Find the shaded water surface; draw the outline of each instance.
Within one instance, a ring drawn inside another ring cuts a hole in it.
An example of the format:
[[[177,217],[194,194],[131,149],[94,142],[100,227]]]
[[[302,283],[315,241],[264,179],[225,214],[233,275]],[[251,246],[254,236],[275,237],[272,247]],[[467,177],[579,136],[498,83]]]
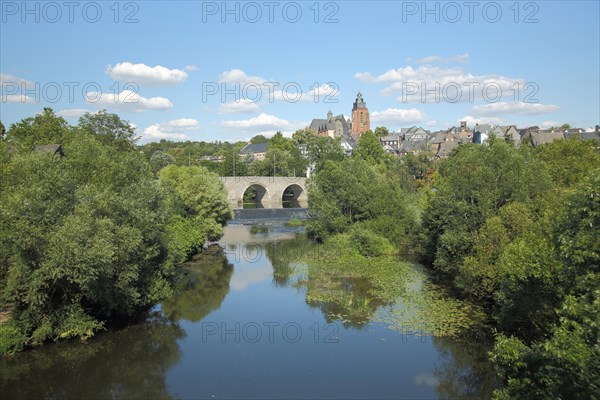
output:
[[[495,384],[493,371],[486,359],[487,347],[473,329],[455,337],[431,335],[413,328],[406,330],[394,328],[382,318],[405,300],[390,301],[379,294],[368,277],[328,275],[325,279],[308,265],[289,262],[288,252],[301,252],[311,247],[304,237],[282,227],[271,227],[268,233],[251,234],[247,226],[233,225],[226,228],[220,247],[213,246],[186,265],[184,274],[177,284],[177,295],[153,309],[145,321],[121,330],[101,333],[87,343],[69,342],[44,346],[0,361],[1,373],[0,394],[3,399],[32,398],[274,398],[383,398],[406,399],[457,398],[488,399]]]

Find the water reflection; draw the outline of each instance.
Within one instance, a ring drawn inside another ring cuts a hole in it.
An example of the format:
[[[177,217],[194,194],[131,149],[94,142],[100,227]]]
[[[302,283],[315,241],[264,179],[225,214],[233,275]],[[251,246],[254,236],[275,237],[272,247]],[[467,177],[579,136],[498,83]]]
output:
[[[153,312],[144,323],[136,325],[117,331],[100,334],[85,343],[69,342],[48,345],[19,354],[12,358],[0,358],[0,365],[2,372],[0,391],[4,399],[39,399],[48,398],[73,399],[96,398],[167,399],[172,398],[165,382],[165,373],[170,367],[178,362],[181,356],[177,341],[186,335],[179,326],[157,312]]]
[[[306,302],[310,307],[319,309],[328,323],[339,321],[346,327],[361,328],[371,320],[379,307],[391,303],[377,294],[375,288],[367,277],[357,276],[346,276],[336,271],[330,272],[313,268],[309,265],[303,264],[296,264],[290,261],[300,259],[318,263],[325,255],[318,252],[323,249],[307,239],[305,235],[298,235],[294,241],[286,241],[274,243],[267,247],[267,254],[273,268],[273,281],[276,286],[281,287],[293,286],[306,291],[305,298]],[[330,253],[327,257],[331,257]]]
[[[482,332],[475,330],[469,330],[459,337],[433,337],[433,342],[440,354],[441,364],[436,367],[429,383],[435,383],[436,390],[441,398],[452,399],[471,399],[476,400],[486,398],[491,398],[493,390],[501,386],[493,366],[488,359],[488,352],[491,346],[491,338]]]
[[[0,361],[2,372],[0,391],[3,398],[165,398],[239,398],[489,398],[497,383],[493,369],[486,357],[489,345],[477,330],[467,331],[457,337],[431,337],[421,340],[390,329],[385,323],[374,322],[380,310],[395,307],[381,288],[381,282],[396,284],[392,275],[364,275],[312,267],[306,262],[293,261],[308,256],[313,262],[332,257],[302,235],[281,229],[253,236],[245,226],[227,226],[220,246],[213,246],[186,265],[184,277],[178,283],[178,295],[162,303],[160,312],[151,312],[146,322],[118,331],[101,334],[86,343],[69,342],[43,347]],[[208,322],[221,329],[223,322],[231,330],[236,322],[261,324],[268,321],[279,323],[274,340],[269,342],[267,333],[258,343],[236,338],[231,331],[224,341],[222,332],[203,341],[203,330]],[[303,329],[302,341],[292,343],[282,339],[281,327],[291,321]],[[326,343],[323,339],[329,331],[324,325],[335,321],[340,330],[334,334],[340,342]],[[319,327],[320,339],[315,342],[315,326]]]
[[[182,275],[177,282],[174,297],[163,302],[162,307],[163,312],[171,319],[177,321],[182,319],[194,322],[199,321],[211,312],[219,308],[223,300],[229,292],[229,285],[234,270],[233,265],[228,263],[221,246],[213,245],[206,252],[194,256],[192,260],[184,265]]]

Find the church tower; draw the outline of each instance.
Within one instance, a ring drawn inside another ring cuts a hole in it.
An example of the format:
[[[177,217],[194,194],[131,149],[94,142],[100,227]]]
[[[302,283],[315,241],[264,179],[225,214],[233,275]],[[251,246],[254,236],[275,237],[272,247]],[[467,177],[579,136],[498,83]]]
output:
[[[368,110],[364,101],[361,93],[359,92],[355,101],[353,105],[352,114],[352,134],[356,139],[363,133],[370,130],[370,119]]]

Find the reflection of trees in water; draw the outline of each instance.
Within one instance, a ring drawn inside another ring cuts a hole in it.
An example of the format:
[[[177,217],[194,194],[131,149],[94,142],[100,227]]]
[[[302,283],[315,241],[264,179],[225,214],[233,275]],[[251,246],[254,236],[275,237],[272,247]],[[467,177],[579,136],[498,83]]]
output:
[[[493,390],[497,388],[500,383],[493,365],[488,359],[488,352],[491,348],[492,339],[486,336],[482,331],[471,330],[458,337],[434,337],[433,342],[440,354],[441,364],[435,370],[434,374],[437,385],[436,389],[441,398],[454,399],[478,399],[491,398]]]
[[[175,296],[162,302],[162,309],[169,318],[175,321],[183,319],[193,322],[197,322],[213,311],[219,308],[225,297],[229,292],[229,285],[233,272],[233,265],[228,263],[222,248],[216,245],[210,247],[208,252],[198,254],[184,266],[184,272],[176,285]]]
[[[298,273],[297,269],[292,264],[292,260],[297,260],[311,254],[310,252],[315,249],[315,245],[308,239],[304,233],[299,233],[293,240],[274,241],[265,245],[265,252],[273,268],[273,284],[278,287],[288,287],[294,284],[294,279]]]
[[[171,398],[165,380],[165,372],[180,359],[180,350],[176,341],[186,334],[179,326],[158,313],[152,313],[146,322],[113,332],[102,333],[85,343],[67,342],[49,345],[19,354],[10,359],[5,358],[0,360],[0,368],[2,372],[0,391],[4,399],[65,398],[81,399],[86,398],[113,398],[166,399]]]
[[[330,273],[324,269],[311,267],[311,263],[317,263],[324,258],[323,248],[308,239],[305,234],[300,234],[294,239],[270,243],[266,247],[266,252],[273,268],[273,284],[278,287],[286,287],[293,286],[299,289],[306,290],[306,302],[310,307],[321,309],[327,322],[331,323],[338,320],[342,322],[344,326],[361,327],[370,321],[378,307],[389,303],[375,295],[375,288],[367,277],[357,276],[346,276],[338,270]],[[304,271],[299,271],[291,261],[300,259],[308,262]],[[331,254],[326,255],[330,258]]]
[[[339,320],[346,326],[358,328],[362,327],[372,319],[378,307],[389,303],[375,295],[374,288],[369,279],[362,277],[348,277],[336,274],[330,275],[320,270],[313,270],[309,269],[306,299],[307,304],[322,311],[328,323]]]

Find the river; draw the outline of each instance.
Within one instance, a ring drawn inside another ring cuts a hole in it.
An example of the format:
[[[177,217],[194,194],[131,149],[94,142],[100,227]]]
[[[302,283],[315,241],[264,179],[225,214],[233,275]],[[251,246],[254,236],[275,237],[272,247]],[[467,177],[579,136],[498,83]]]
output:
[[[440,334],[434,329],[394,325],[392,316],[410,305],[406,294],[391,301],[375,289],[372,277],[321,274],[307,262],[290,262],[289,252],[300,252],[319,247],[307,242],[300,230],[276,225],[269,227],[269,232],[252,234],[248,225],[229,225],[219,246],[213,246],[186,265],[186,275],[178,283],[177,295],[154,308],[138,323],[98,334],[86,343],[74,341],[46,345],[2,360],[1,394],[3,399],[56,398],[123,398],[292,399],[307,398],[380,399],[489,398],[496,384],[493,369],[485,356],[489,348],[475,329],[469,329],[454,335]],[[419,285],[411,284],[411,293],[418,293],[426,276],[418,270]]]

